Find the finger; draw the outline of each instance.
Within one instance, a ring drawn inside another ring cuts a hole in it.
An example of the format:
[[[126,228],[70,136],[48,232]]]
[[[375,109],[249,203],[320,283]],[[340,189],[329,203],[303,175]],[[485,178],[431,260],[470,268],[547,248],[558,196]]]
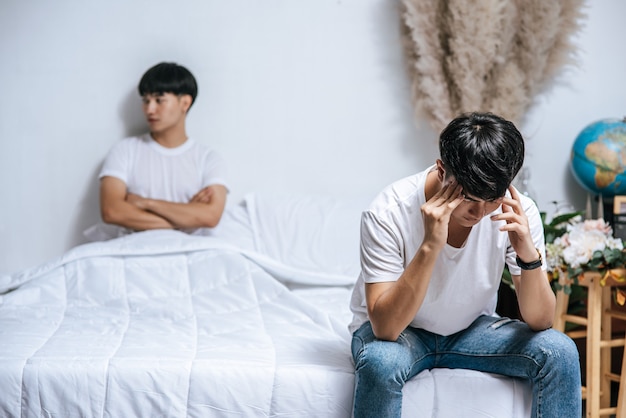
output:
[[[201,195],[203,202],[209,202],[213,194],[213,188],[210,187],[210,186],[202,190],[202,194]]]
[[[455,199],[461,196],[462,188],[456,181],[452,181],[452,182],[444,184],[444,185],[432,198],[442,199],[444,201],[450,201]]]
[[[443,195],[438,197],[434,197],[424,205],[434,214],[439,213],[440,215],[449,214],[457,208],[463,201],[463,197],[460,194],[458,195],[447,196]]]
[[[193,202],[200,202],[205,203],[209,201],[211,196],[213,192],[212,188],[209,186],[207,186],[195,194],[190,201]]]
[[[209,198],[204,196],[205,195],[197,195],[190,201],[193,203],[205,203],[209,202],[210,199]]]
[[[504,221],[508,224],[515,223],[524,223],[524,220],[521,214],[523,212],[520,206],[517,202],[512,199],[507,198],[501,205],[501,213],[497,213],[491,216],[491,221]]]
[[[463,190],[462,186],[458,185],[454,190],[451,195],[450,197],[452,201],[454,208],[455,208],[461,204],[464,200],[464,195],[462,194],[462,190]]]
[[[505,213],[513,213],[517,215],[521,215],[525,212],[523,210],[520,202],[510,198],[505,198],[502,203],[501,208],[502,206],[502,212]]]
[[[510,185],[508,189],[510,193],[510,197],[505,196],[503,203],[504,203],[512,208],[512,210],[519,214],[519,213],[523,212],[520,197],[516,189],[511,185]]]
[[[464,197],[462,194],[462,186],[457,185],[451,188],[439,199],[435,203],[435,205],[443,209],[444,213],[450,214],[464,201]]]
[[[518,234],[525,234],[528,230],[528,223],[525,215],[517,213],[513,208],[507,205],[502,205],[502,213],[491,216],[491,221],[505,221],[505,224],[500,227],[499,230],[509,232],[515,232]]]

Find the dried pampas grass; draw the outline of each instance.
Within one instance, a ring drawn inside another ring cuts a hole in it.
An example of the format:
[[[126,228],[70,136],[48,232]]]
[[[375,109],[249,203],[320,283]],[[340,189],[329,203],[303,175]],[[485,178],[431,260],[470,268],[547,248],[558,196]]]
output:
[[[519,124],[536,96],[567,66],[575,63],[575,47],[571,37],[581,28],[583,0],[483,0],[471,2],[466,0],[402,0],[404,41],[412,83],[412,93],[416,111],[425,113],[434,129],[442,130],[452,118],[461,113],[471,111],[491,111]]]

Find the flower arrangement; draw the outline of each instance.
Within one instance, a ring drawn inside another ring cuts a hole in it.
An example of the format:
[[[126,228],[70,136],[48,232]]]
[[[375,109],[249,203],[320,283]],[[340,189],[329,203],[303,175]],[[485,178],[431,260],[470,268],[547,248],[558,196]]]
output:
[[[546,255],[549,275],[556,290],[562,290],[569,294],[571,290],[570,284],[578,285],[585,272],[593,271],[598,272],[602,275],[601,284],[604,285],[609,278],[618,281],[625,282],[626,278],[616,273],[613,269],[625,267],[626,261],[626,254],[622,240],[614,237],[611,226],[602,219],[593,219],[582,220],[580,211],[556,217],[551,223],[546,225],[544,220],[544,230],[546,237]],[[570,279],[568,283],[564,285],[553,279],[558,279],[561,272],[566,272]],[[624,292],[619,291],[616,299],[623,305],[626,300]]]

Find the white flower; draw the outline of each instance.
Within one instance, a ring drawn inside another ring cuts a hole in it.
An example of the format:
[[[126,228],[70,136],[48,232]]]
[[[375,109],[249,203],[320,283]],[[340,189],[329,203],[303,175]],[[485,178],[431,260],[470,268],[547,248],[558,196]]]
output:
[[[553,243],[546,246],[548,257],[548,265],[551,271],[558,270],[564,263],[573,268],[583,266],[591,261],[596,251],[604,251],[606,248],[623,250],[623,242],[619,239],[613,238],[611,226],[601,219],[596,219],[567,225],[567,232],[560,237],[555,239]]]
[[[606,235],[597,229],[585,230],[581,230],[578,228],[572,228],[568,234],[568,239],[569,245],[563,249],[563,258],[565,262],[574,268],[588,263],[592,258],[595,251],[602,251],[606,245]]]
[[[546,261],[549,271],[556,271],[560,269],[563,264],[562,253],[564,248],[561,244],[560,238],[556,238],[554,242],[546,244]]]

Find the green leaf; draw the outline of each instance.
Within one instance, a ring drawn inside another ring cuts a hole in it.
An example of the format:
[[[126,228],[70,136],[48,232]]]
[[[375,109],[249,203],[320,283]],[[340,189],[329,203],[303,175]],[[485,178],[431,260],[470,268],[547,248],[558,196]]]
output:
[[[559,215],[555,216],[551,221],[548,226],[555,227],[561,224],[569,222],[569,221],[577,216],[581,216],[585,212],[579,211],[575,212],[572,212]]]
[[[619,263],[621,259],[621,251],[619,250],[606,248],[603,252],[602,254],[608,265],[615,265]]]

